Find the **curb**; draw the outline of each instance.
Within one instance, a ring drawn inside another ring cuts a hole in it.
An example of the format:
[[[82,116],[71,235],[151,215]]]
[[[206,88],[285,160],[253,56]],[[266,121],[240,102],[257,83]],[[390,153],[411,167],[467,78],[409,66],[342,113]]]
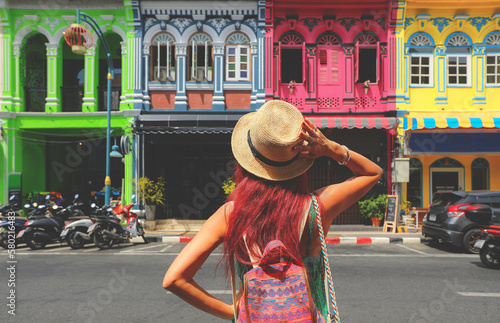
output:
[[[376,237],[338,237],[330,238],[326,237],[326,244],[391,244],[418,244],[422,243],[427,242],[427,239],[414,237],[402,238]],[[159,238],[158,242],[169,243],[188,243],[194,238],[190,236],[164,236]]]

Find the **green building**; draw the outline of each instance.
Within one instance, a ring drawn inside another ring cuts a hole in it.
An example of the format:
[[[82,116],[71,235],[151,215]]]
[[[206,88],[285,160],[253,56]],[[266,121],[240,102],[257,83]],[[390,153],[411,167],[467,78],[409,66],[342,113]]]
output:
[[[96,34],[89,28],[93,35],[93,45],[84,56],[74,54],[65,42],[64,33],[71,24],[76,22],[78,8],[96,20],[109,45],[115,69],[112,85],[111,122],[112,136],[116,138],[118,144],[132,138],[133,126],[142,106],[141,96],[140,64],[136,63],[141,51],[140,17],[134,1],[113,0],[109,1],[38,1],[18,0],[0,2],[0,161],[0,204],[6,203],[10,194],[21,191],[22,196],[35,192],[53,191],[62,193],[68,202],[76,192],[85,198],[91,192],[104,191],[107,113],[106,108],[107,87],[107,68],[106,55]],[[111,158],[111,185],[114,190],[122,189],[124,199],[128,200],[132,194],[132,185],[135,151],[121,158]]]

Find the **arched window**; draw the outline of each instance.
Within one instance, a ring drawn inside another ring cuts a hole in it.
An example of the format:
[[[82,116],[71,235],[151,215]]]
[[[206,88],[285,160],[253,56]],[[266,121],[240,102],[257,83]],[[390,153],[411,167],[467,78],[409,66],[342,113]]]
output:
[[[226,81],[250,81],[250,44],[248,38],[244,34],[240,33],[233,33],[227,38],[226,43]]]
[[[471,73],[470,69],[471,63],[471,42],[467,35],[460,33],[456,33],[449,36],[446,41],[447,64],[448,86],[471,86]]]
[[[332,33],[327,33],[320,36],[317,41],[318,65],[318,83],[321,85],[337,84],[339,81],[339,54],[341,50],[340,46],[341,42],[338,36]]]
[[[282,84],[294,81],[297,83],[303,83],[303,61],[304,47],[305,43],[301,35],[294,32],[288,32],[290,33],[283,34],[280,39],[281,63],[281,82]]]
[[[150,80],[163,82],[170,81],[175,81],[176,68],[175,49],[175,40],[170,34],[162,32],[156,35],[151,42],[151,57]]]
[[[197,33],[192,36],[188,43],[188,69],[189,81],[213,81],[213,68],[212,45],[212,41],[208,35],[204,33]]]
[[[47,93],[47,61],[46,54],[47,50],[45,44],[49,42],[43,34],[35,34],[26,40],[21,52],[21,61],[20,68],[25,70],[18,74],[21,76],[21,82],[24,86],[25,107],[26,111],[30,111],[41,112],[45,111],[45,105]]]
[[[411,37],[409,43],[410,67],[410,85],[416,87],[433,87],[433,59],[434,43],[428,35],[421,33],[417,33]]]
[[[356,60],[355,61],[355,77],[357,83],[363,83],[368,80],[372,83],[378,83],[379,77],[379,68],[378,64],[380,55],[380,43],[376,35],[369,32],[363,32],[357,36],[355,43]]]
[[[410,180],[407,185],[407,201],[411,202],[411,206],[419,208],[423,206],[423,189],[422,182],[423,178],[422,171],[422,164],[420,160],[416,158],[410,158]]]
[[[464,166],[458,161],[452,158],[446,157],[435,161],[430,166],[431,194],[442,191],[464,191]]]
[[[487,45],[486,50],[486,81],[487,85],[500,85],[500,32],[493,32],[488,35],[485,39],[484,43]]]
[[[489,190],[489,164],[487,160],[483,158],[477,158],[472,161],[471,167],[471,174],[472,190]]]

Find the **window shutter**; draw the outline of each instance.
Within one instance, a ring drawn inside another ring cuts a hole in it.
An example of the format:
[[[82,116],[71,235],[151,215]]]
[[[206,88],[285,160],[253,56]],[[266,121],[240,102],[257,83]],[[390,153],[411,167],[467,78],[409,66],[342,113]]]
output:
[[[166,60],[167,76],[169,80],[171,76],[170,57],[170,44],[167,40],[166,53]]]
[[[277,69],[278,85],[281,84],[282,79],[281,74],[282,65],[281,54],[281,46],[282,46],[281,42],[279,42],[278,49],[277,61],[278,63]]]
[[[327,56],[328,52],[327,49],[320,49],[319,52],[319,78],[319,82],[320,84],[324,84],[328,83],[328,61]]]
[[[160,41],[158,41],[157,44],[157,80],[160,81],[160,65],[161,67],[160,60]]]
[[[380,61],[381,63],[380,48],[380,42],[377,42],[377,46],[376,61],[376,83],[379,83],[381,72],[381,66]]]
[[[330,83],[338,83],[339,77],[339,64],[338,59],[339,61],[338,55],[339,57],[339,51],[335,49],[330,49],[330,55],[329,70],[328,68],[330,79]]]
[[[359,44],[357,41],[354,47],[355,51],[354,66],[354,80],[356,84],[359,80]]]
[[[207,80],[208,82],[208,50],[207,41],[205,41],[205,51],[204,64],[205,62],[204,71],[204,79],[202,80]]]
[[[195,44],[193,40],[192,42],[192,57],[191,72],[191,76],[192,80],[196,80],[196,69],[197,65],[196,61],[197,57],[196,52],[197,49]]]
[[[307,71],[306,66],[307,65],[306,62],[307,61],[306,54],[306,47],[305,49],[306,41],[302,42],[302,77],[303,75],[302,83],[305,84],[306,82],[307,74],[306,76]]]

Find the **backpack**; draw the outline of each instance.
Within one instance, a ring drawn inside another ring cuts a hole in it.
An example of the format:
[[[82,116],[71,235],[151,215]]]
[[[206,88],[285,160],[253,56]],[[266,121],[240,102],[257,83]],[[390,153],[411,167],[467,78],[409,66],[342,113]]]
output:
[[[240,300],[237,323],[262,322],[290,323],[295,322],[325,323],[325,321],[319,310],[315,307],[310,290],[306,269],[302,266],[294,263],[291,256],[281,241],[275,240],[268,243],[259,264],[244,275],[244,293]]]

